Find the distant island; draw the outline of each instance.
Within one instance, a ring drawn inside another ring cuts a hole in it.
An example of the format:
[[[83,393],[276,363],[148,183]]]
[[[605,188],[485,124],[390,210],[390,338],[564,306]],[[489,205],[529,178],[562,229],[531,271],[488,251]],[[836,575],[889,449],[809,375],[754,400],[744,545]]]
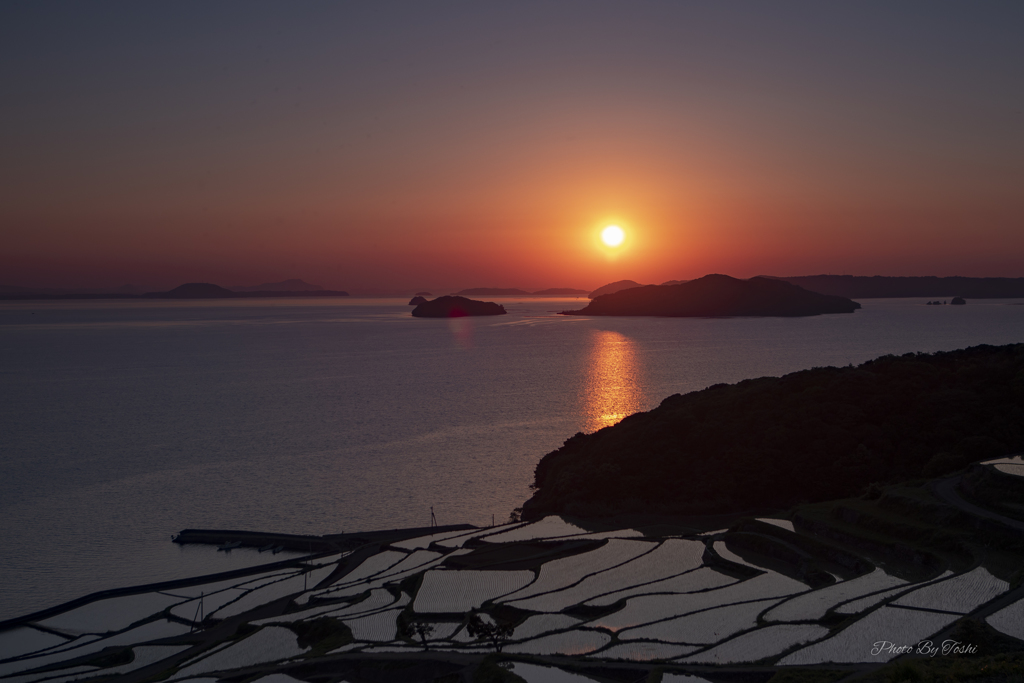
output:
[[[416,295],[410,300],[408,305],[419,305],[427,302],[428,300],[424,296],[420,295]]]
[[[521,508],[524,520],[555,513],[597,518],[624,513],[677,514],[711,514],[759,508],[785,508],[800,503],[855,496],[872,483],[889,483],[947,475],[973,462],[1024,450],[1024,397],[1020,378],[1024,376],[1024,343],[997,347],[981,346],[951,352],[882,357],[853,368],[826,367],[796,372],[779,378],[765,377],[666,398],[655,410],[630,416],[590,435],[579,433],[540,460],[535,471],[536,494]]]
[[[812,292],[855,299],[874,298],[952,297],[975,298],[1024,298],[1024,278],[997,278],[912,276],[904,277],[834,275],[815,275],[790,277],[762,276],[796,285]],[[621,280],[598,288],[588,295],[592,299],[598,296],[644,285],[631,280]],[[686,284],[689,280],[668,280],[661,285]]]
[[[857,299],[867,298],[962,297],[966,299],[977,298],[1024,298],[1024,278],[929,277],[901,277],[833,275],[807,276],[773,278],[794,284],[814,292]]]
[[[348,292],[328,290],[320,288],[311,290],[291,289],[286,288],[274,290],[240,288],[239,292],[210,283],[187,283],[168,291],[140,293],[89,291],[33,290],[26,288],[6,287],[0,290],[0,300],[73,300],[96,299],[216,299],[239,298],[323,297],[342,297],[349,296]],[[282,283],[271,283],[265,286],[279,286],[302,282],[296,279]]]
[[[532,296],[567,296],[578,297],[587,295],[587,291],[578,289],[568,288],[552,288],[531,292],[516,288],[471,288],[456,292],[455,296],[519,296],[523,297]]]
[[[586,308],[576,311],[563,311],[565,315],[692,317],[742,316],[803,316],[836,313],[850,313],[860,308],[860,304],[842,297],[818,294],[780,280],[761,277],[741,280],[724,275],[713,274],[678,285],[651,285],[624,289],[608,294],[598,295]]]
[[[166,292],[152,292],[142,295],[143,298],[170,299],[203,299],[281,297],[317,297],[348,296],[348,292],[326,290],[302,291],[281,290],[273,291],[260,290],[254,291],[234,291],[209,283],[188,283]]]
[[[239,292],[266,292],[270,291],[277,292],[301,292],[324,291],[323,287],[307,283],[300,279],[289,279],[279,282],[267,283],[251,286],[234,286],[227,288],[232,291]]]
[[[578,297],[587,296],[588,292],[584,290],[569,288],[551,288],[533,292],[531,296],[567,296]]]
[[[454,296],[531,296],[530,292],[521,289],[513,288],[471,288],[456,292]]]
[[[451,318],[455,317],[503,315],[507,313],[503,306],[495,303],[473,300],[459,296],[443,296],[420,304],[410,313],[416,317]]]

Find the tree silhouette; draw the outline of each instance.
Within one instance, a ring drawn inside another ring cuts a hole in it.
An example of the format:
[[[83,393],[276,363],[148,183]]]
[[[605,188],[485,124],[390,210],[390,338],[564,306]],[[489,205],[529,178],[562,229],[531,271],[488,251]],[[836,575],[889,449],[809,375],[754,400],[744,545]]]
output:
[[[425,621],[414,620],[405,623],[402,628],[401,635],[414,639],[419,638],[423,646],[425,651],[429,649],[427,641],[430,635],[432,635],[435,629],[434,625]]]
[[[467,626],[467,631],[471,637],[475,637],[479,640],[487,640],[491,642],[496,652],[500,653],[505,642],[513,636],[514,628],[512,624],[505,622],[488,622],[483,620],[479,614],[473,614],[470,619]]]

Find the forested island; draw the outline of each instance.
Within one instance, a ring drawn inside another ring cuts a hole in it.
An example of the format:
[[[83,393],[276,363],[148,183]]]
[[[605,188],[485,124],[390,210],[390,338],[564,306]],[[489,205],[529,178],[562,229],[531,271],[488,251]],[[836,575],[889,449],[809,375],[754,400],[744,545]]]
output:
[[[522,506],[525,519],[556,513],[598,518],[623,513],[708,514],[755,509],[783,509],[801,503],[858,495],[870,485],[946,475],[976,461],[1024,450],[1024,343],[999,347],[981,346],[950,352],[881,357],[858,366],[814,368],[777,378],[765,377],[669,397],[650,412],[636,414],[592,434],[577,434],[538,463],[535,473],[536,494]]]
[[[714,274],[680,284],[633,287],[597,296],[583,309],[575,311],[563,311],[564,315],[699,317],[735,316],[803,316],[833,313],[850,313],[860,308],[859,304],[843,297],[819,294],[779,280],[758,277],[742,280],[719,274]]]
[[[435,299],[418,304],[411,314],[416,317],[425,317],[446,318],[457,317],[502,315],[507,313],[502,305],[491,302],[478,301],[459,296],[443,296]]]

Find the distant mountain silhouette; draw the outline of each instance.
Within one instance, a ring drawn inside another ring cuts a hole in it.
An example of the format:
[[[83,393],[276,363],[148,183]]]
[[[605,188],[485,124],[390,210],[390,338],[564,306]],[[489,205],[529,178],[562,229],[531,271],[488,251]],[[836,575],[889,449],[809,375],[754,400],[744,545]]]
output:
[[[408,305],[417,305],[425,303],[428,301],[425,297],[418,295],[413,297],[410,301]]]
[[[459,291],[453,296],[530,296],[529,292],[520,289],[512,288],[472,288]]]
[[[415,293],[415,296],[419,296],[428,297],[433,296],[431,292],[423,291]]]
[[[691,280],[670,280],[662,283],[660,284],[665,285],[672,285],[683,284],[688,282]]]
[[[187,299],[237,298],[239,294],[230,290],[211,283],[186,283],[169,291],[163,292],[150,292],[143,296],[150,298]]]
[[[299,279],[289,279],[280,282],[263,284],[254,286],[235,286],[228,288],[232,291],[239,292],[246,292],[287,291],[324,291],[323,287],[307,283]]]
[[[507,313],[503,306],[492,302],[477,301],[458,296],[444,296],[420,304],[411,312],[414,317],[433,317],[442,318],[472,316],[502,315]]]
[[[8,295],[28,298],[45,297],[88,298],[97,298],[97,295],[137,295],[151,290],[127,284],[116,287],[107,288],[73,289],[26,287],[20,286],[0,285],[0,296]]]
[[[592,299],[602,295],[613,293],[626,289],[645,286],[631,280],[621,280],[603,286],[591,292],[588,296]]]
[[[583,296],[587,296],[588,292],[584,290],[569,288],[551,288],[533,292],[532,296],[571,296],[576,297]]]
[[[803,316],[830,313],[851,313],[861,305],[843,297],[818,294],[780,280],[760,277],[742,281],[725,275],[713,274],[680,285],[653,285],[626,289],[596,297],[583,310],[563,312],[566,314],[589,315],[630,316],[702,317],[709,316]]]
[[[772,278],[794,284],[814,292],[842,296],[854,299],[869,298],[949,297],[959,296],[966,298],[1024,298],[1024,278],[927,277],[900,277],[833,275],[819,275],[815,276],[781,277]]]

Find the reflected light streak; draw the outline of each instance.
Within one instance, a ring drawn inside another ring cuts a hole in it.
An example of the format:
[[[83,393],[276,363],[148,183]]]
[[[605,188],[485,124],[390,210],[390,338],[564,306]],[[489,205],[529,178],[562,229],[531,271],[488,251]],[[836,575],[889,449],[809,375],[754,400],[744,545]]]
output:
[[[447,320],[453,339],[458,346],[464,349],[472,348],[473,344],[473,326],[471,318],[467,316],[459,316],[457,317],[449,317]]]
[[[632,340],[617,332],[596,330],[589,360],[589,370],[584,392],[584,413],[586,417],[585,432],[592,432],[616,423],[625,417],[643,409],[639,377],[640,367]]]

